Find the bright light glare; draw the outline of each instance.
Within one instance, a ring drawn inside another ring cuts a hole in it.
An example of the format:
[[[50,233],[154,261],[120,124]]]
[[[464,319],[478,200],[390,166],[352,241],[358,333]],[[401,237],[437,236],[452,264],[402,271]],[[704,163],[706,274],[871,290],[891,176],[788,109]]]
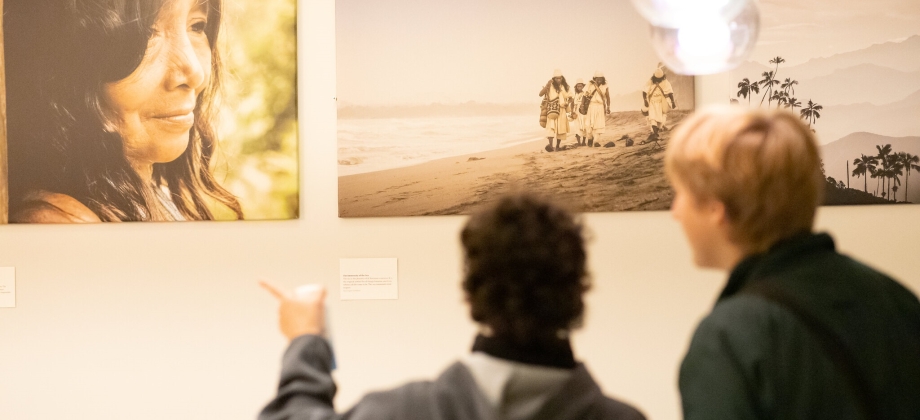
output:
[[[732,48],[729,26],[719,19],[699,20],[692,24],[678,29],[678,41],[676,54],[685,61],[696,60],[706,60],[711,61],[715,60],[724,61],[730,56]]]
[[[759,30],[759,14],[755,2],[750,2],[735,16],[727,18],[717,15],[702,16],[679,27],[651,26],[652,44],[664,64],[676,72],[682,74],[711,74],[729,70],[743,61],[754,47]]]
[[[685,26],[701,19],[710,19],[718,16],[727,20],[733,17],[753,0],[632,0],[634,7],[654,26],[675,28]]]

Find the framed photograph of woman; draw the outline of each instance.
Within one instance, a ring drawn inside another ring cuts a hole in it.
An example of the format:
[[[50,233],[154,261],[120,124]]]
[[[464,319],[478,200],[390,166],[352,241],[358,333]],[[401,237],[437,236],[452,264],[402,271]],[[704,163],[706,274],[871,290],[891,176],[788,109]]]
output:
[[[256,2],[232,2],[221,0],[84,0],[73,2],[50,0],[4,0],[3,27],[6,78],[8,187],[9,199],[8,217],[10,223],[90,223],[94,222],[283,219],[297,218],[299,210],[296,103],[296,0],[271,0]]]

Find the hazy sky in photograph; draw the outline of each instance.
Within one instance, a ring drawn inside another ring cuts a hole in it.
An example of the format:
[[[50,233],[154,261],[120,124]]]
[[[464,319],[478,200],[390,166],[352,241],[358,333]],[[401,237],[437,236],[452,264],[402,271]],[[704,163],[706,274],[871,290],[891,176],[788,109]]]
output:
[[[772,57],[782,56],[790,66],[800,64],[812,58],[827,57],[837,54],[866,48],[872,45],[906,38],[920,33],[920,1],[916,0],[760,0],[759,4],[762,18],[761,29],[758,45],[752,55],[751,60],[766,64]]]
[[[589,79],[597,69],[603,71],[614,94],[639,91],[659,62],[650,44],[648,24],[635,12],[629,0],[592,0],[565,2],[542,0],[380,0],[371,1],[337,0],[336,5],[337,67],[337,93],[340,105],[364,105],[454,103],[470,101],[500,103],[539,102],[538,93],[556,68],[560,68],[571,86],[578,77]]]

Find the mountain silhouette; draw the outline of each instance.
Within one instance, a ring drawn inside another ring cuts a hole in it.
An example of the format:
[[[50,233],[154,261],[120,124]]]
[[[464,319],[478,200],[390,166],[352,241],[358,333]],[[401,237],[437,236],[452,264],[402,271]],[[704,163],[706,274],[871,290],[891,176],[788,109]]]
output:
[[[890,68],[908,72],[920,70],[920,35],[915,35],[901,42],[888,42],[874,45],[864,49],[834,55],[829,57],[815,58],[801,65],[790,67],[786,69],[789,73],[785,77],[793,75],[799,80],[805,80],[821,76],[830,75],[835,71],[848,68],[862,64],[873,64],[877,66]]]
[[[852,161],[864,154],[868,156],[873,156],[877,154],[876,145],[882,145],[891,144],[893,152],[905,152],[920,156],[920,136],[902,137],[893,137],[880,135],[867,132],[857,132],[846,136],[834,142],[822,146],[821,151],[826,175],[847,183],[847,163],[849,163],[850,175],[855,167]],[[916,203],[920,202],[920,172],[913,171],[908,185],[908,195],[909,201]],[[863,190],[866,183],[861,177],[856,177],[851,175],[849,180],[851,188]],[[870,177],[867,181],[869,193],[874,192],[878,181]],[[903,189],[897,193],[897,200],[904,201]],[[901,176],[901,189],[905,184],[905,178]]]
[[[814,126],[818,136],[822,143],[832,141],[856,132],[869,132],[892,137],[915,136],[920,135],[920,91],[916,91],[905,99],[892,103],[880,106],[867,103],[849,105],[827,106],[821,112],[821,117]]]
[[[799,84],[795,86],[795,97],[800,98],[812,98],[826,107],[830,105],[841,105],[865,103],[876,105],[883,105],[902,100],[914,92],[920,90],[920,71],[907,72],[871,64],[862,64],[835,71],[828,75],[806,80],[799,80]]]
[[[794,66],[780,65],[777,80],[781,81],[788,77],[797,80],[804,86],[803,81],[831,75],[835,72],[867,64],[891,69],[903,72],[911,72],[920,71],[920,35],[915,35],[907,39],[899,42],[889,42],[878,44],[859,50],[837,54],[828,57],[814,58],[802,64]],[[758,81],[762,79],[761,74],[765,71],[773,71],[776,65],[747,61],[732,71],[732,81],[736,83],[746,77],[753,81]]]

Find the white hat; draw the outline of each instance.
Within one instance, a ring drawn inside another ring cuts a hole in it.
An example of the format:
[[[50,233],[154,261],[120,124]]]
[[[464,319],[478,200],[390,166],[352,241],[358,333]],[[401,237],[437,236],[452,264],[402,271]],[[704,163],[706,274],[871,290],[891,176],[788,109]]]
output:
[[[556,77],[562,77],[562,73],[560,69],[555,69],[553,75],[554,79]]]
[[[654,73],[654,77],[659,79],[663,77],[664,75],[664,74],[661,68],[658,68]]]
[[[578,78],[575,84],[576,85],[581,84],[585,84],[583,80],[583,78]]]
[[[603,73],[599,70],[595,72],[594,77],[595,78],[604,77]]]

